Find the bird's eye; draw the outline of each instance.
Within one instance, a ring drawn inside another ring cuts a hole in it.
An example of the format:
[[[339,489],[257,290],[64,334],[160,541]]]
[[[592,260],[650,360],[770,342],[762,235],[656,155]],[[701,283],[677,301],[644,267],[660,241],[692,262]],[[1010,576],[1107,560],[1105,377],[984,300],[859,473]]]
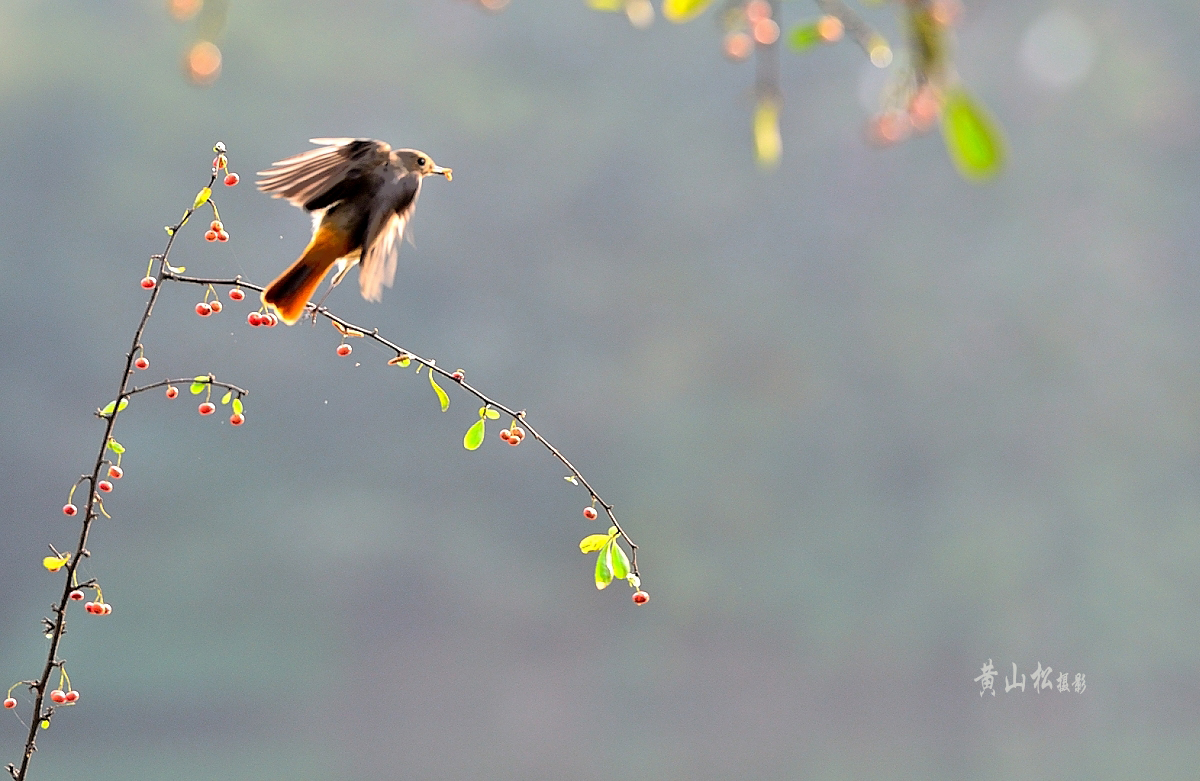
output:
[[[425,157],[418,157],[417,162],[418,166],[424,166],[427,162]]]

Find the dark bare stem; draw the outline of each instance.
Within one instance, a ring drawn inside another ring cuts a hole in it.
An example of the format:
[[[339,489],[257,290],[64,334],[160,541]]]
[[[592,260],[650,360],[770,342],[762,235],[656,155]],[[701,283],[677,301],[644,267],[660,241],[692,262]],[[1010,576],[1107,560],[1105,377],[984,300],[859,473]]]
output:
[[[142,347],[141,339],[162,286],[157,283],[152,290],[134,334],[121,376],[115,405],[111,414],[99,416],[105,421],[105,428],[91,474],[82,477],[80,481],[88,483],[88,496],[82,513],[83,517],[78,543],[65,568],[65,583],[59,602],[52,609],[55,617],[46,624],[50,642],[45,665],[41,677],[28,685],[35,699],[31,721],[20,766],[10,773],[16,781],[24,781],[36,746],[37,731],[41,723],[52,718],[54,707],[43,709],[51,674],[63,663],[57,655],[66,624],[65,617],[71,591],[76,588],[75,573],[83,558],[89,555],[86,546],[99,503],[97,487],[101,470],[107,462],[105,456],[120,410],[120,400],[157,385],[131,389],[130,382],[134,371],[133,364]],[[201,204],[187,210],[179,222],[168,230],[168,239],[162,253],[152,258],[159,263],[158,283],[167,278],[168,258],[179,230]],[[207,188],[211,188],[217,177],[217,170],[213,169]],[[243,394],[243,390],[220,383],[224,386]]]
[[[637,546],[621,526],[613,510],[613,505],[605,501],[571,462],[529,423],[524,410],[517,410],[496,401],[465,381],[455,379],[452,372],[437,366],[435,360],[424,358],[379,335],[377,330],[354,324],[322,307],[315,312],[346,330],[362,336],[381,345],[398,356],[406,356],[411,360],[446,378],[488,406],[519,421],[523,427],[569,470],[571,474],[588,492],[593,499],[603,507],[612,524],[631,549],[631,572],[638,576],[637,561]],[[247,281],[239,276],[234,278],[210,278],[192,277],[166,271],[163,278],[204,286],[240,287],[261,292],[263,287]],[[309,311],[311,315],[313,309],[310,303]]]

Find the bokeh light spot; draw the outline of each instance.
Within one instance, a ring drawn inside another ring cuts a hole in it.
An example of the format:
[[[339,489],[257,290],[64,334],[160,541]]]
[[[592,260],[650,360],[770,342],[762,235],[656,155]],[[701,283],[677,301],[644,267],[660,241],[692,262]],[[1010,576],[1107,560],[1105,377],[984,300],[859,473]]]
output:
[[[1043,13],[1026,32],[1021,45],[1020,59],[1025,72],[1038,84],[1052,89],[1063,90],[1069,89],[1084,79],[1092,69],[1096,54],[1096,39],[1085,23],[1072,13],[1058,8]]]
[[[186,56],[185,65],[188,76],[193,83],[204,85],[211,84],[219,77],[221,68],[222,58],[219,48],[210,41],[199,41],[190,48]]]

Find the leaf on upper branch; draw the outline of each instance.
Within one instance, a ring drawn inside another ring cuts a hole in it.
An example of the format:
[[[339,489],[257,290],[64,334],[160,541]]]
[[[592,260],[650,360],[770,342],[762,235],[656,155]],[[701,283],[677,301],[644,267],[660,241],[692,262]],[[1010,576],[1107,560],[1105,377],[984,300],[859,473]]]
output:
[[[605,547],[612,538],[606,534],[593,534],[585,537],[579,544],[581,553],[586,554],[592,552],[598,551]]]
[[[679,23],[687,22],[701,14],[711,4],[712,0],[663,0],[662,11],[664,18],[672,22]]]
[[[429,380],[431,385],[437,396],[443,412],[447,411],[450,404],[449,398],[445,391],[436,383],[434,376],[435,372],[431,369],[429,372]]]
[[[356,329],[346,327],[336,321],[330,320],[331,324],[336,328],[343,337],[365,337],[365,333]]]
[[[203,393],[208,386],[210,381],[209,376],[196,376],[190,387],[191,394],[196,395]]]
[[[211,189],[208,187],[203,187],[198,193],[194,201],[192,209],[196,209],[208,201],[212,193]]]
[[[118,406],[116,401],[111,402],[103,408],[101,410],[100,414],[106,416],[113,414],[114,411],[123,411],[128,405],[128,397],[122,398]]]
[[[108,449],[112,450],[115,454],[122,454],[126,451],[125,447],[114,439],[110,438],[107,444]]]
[[[613,543],[610,539],[605,548],[598,555],[595,571],[595,584],[597,589],[601,590],[607,587],[612,581],[614,576],[613,573],[610,554]]]
[[[471,451],[478,449],[481,445],[485,436],[485,421],[482,417],[467,430],[464,439],[464,448]]]
[[[240,397],[238,397],[233,399],[232,404],[232,410],[234,414],[241,414],[243,411],[243,404]]]
[[[1004,156],[1004,143],[999,129],[983,107],[979,104],[962,88],[954,88],[947,92],[942,109],[942,130],[947,149],[961,175],[969,179],[981,181],[992,177],[1002,168]]]
[[[630,561],[622,548],[614,541],[609,549],[610,567],[614,578],[619,579],[625,579],[630,573]]]

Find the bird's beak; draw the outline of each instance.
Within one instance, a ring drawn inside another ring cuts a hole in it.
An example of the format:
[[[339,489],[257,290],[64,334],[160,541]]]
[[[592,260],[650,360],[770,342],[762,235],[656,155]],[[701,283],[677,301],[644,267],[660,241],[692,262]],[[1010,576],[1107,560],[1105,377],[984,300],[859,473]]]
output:
[[[452,180],[452,168],[445,168],[435,165],[432,169],[431,173],[444,175],[448,181]]]

